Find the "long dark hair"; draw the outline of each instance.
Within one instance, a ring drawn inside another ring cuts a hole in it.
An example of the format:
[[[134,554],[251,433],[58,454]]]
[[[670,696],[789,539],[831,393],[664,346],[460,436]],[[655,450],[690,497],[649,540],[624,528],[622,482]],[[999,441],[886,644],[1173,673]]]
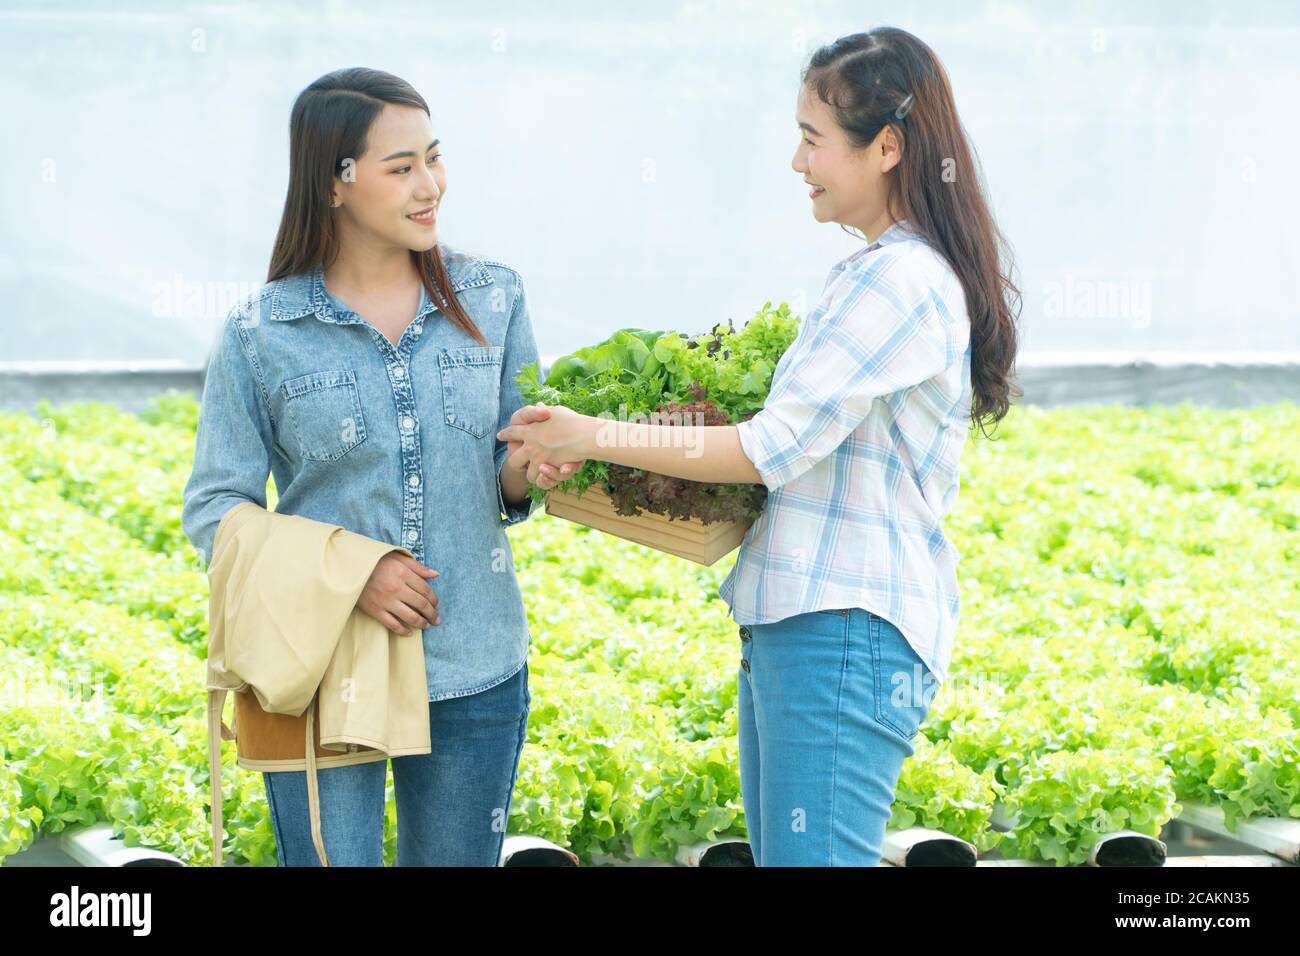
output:
[[[972,427],[1000,421],[1007,414],[1012,399],[1024,395],[1011,380],[1018,347],[1017,319],[1021,304],[1020,292],[1010,279],[1012,253],[990,212],[980,173],[957,113],[947,74],[934,52],[918,38],[902,29],[883,27],[839,38],[814,52],[800,80],[831,108],[854,147],[867,147],[887,124],[892,127],[903,155],[889,177],[887,208],[894,219],[906,218],[949,263],[963,286],[970,323],[972,400],[970,416]],[[999,261],[1003,254],[1008,264],[1004,270]]]
[[[337,70],[319,78],[300,93],[292,108],[290,120],[290,175],[285,205],[270,262],[267,281],[308,271],[320,264],[330,265],[339,252],[339,243],[330,207],[334,177],[343,173],[346,159],[360,157],[366,152],[368,131],[386,103],[415,106],[429,113],[427,103],[409,83],[387,72],[361,67]],[[455,296],[439,243],[427,252],[410,251],[421,281],[431,299],[440,306],[447,318],[483,345],[490,344]]]

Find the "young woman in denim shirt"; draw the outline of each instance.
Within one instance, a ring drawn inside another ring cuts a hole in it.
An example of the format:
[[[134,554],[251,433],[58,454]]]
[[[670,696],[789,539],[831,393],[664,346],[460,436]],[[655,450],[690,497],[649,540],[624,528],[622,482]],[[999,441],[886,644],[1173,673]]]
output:
[[[609,423],[556,406],[547,421],[504,428],[497,436],[525,443],[511,457],[528,463],[528,479],[554,480],[556,465],[590,457],[650,471],[705,482],[763,482],[770,494],[720,590],[739,626],[741,650],[738,693],[740,780],[751,846],[758,865],[878,865],[900,771],[938,685],[945,680],[958,618],[957,553],[940,524],[957,500],[960,452],[969,426],[998,422],[1010,408],[1020,294],[998,262],[1003,240],[992,219],[943,67],[925,43],[900,29],[882,28],[841,38],[815,52],[804,72],[795,115],[802,136],[791,165],[808,185],[814,219],[859,229],[869,243],[831,268],[823,295],[776,368],[766,406],[751,419],[732,426],[701,426],[696,442],[674,441],[665,424]]]
[[[424,641],[433,752],[392,758],[398,821],[397,865],[498,865],[527,719],[527,621],[504,529],[532,514],[524,472],[495,433],[508,424],[544,419],[548,412],[524,409],[514,377],[538,356],[522,278],[504,263],[454,251],[438,243],[436,221],[448,181],[425,101],[403,80],[381,71],[348,68],[320,78],[297,97],[290,119],[290,182],[266,285],[232,311],[222,328],[205,377],[193,470],[183,492],[182,527],[207,564],[220,517],[241,500],[266,506],[267,473],[275,476],[279,513],[302,515],[410,549],[416,560],[392,551],[378,563],[357,605],[392,630]],[[387,760],[318,770],[322,836],[332,865],[382,865]],[[305,771],[263,773],[281,865],[319,865],[309,826]]]

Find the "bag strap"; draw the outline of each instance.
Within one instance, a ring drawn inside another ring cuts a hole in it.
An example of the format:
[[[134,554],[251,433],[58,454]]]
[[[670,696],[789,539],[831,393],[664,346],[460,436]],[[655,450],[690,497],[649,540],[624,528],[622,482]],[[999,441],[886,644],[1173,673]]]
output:
[[[212,826],[212,866],[222,866],[222,845],[223,839],[221,753],[220,741],[235,739],[232,731],[224,725],[222,717],[227,690],[209,690],[207,706],[209,749],[210,793],[210,807]]]
[[[221,762],[221,739],[234,740],[236,735],[224,724],[222,716],[227,689],[208,691],[208,722],[210,789],[210,806],[212,826],[212,866],[222,867],[223,820]],[[317,770],[314,735],[314,720],[319,690],[307,709],[305,748],[309,805],[313,842],[323,867],[330,867],[321,832]]]
[[[321,834],[316,756],[313,735],[314,716],[319,695],[319,689],[307,709],[305,750],[307,769],[307,785],[312,836],[322,867],[330,866]]]

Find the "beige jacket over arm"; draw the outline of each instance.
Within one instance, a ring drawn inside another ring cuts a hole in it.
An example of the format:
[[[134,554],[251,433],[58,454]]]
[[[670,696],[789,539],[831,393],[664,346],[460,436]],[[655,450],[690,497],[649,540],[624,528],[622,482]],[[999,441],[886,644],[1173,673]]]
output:
[[[208,570],[210,589],[207,676],[213,865],[222,865],[221,739],[236,739],[239,766],[260,771],[306,770],[313,840],[323,865],[329,865],[320,831],[316,769],[431,752],[425,665],[421,631],[397,635],[355,605],[380,557],[394,550],[413,556],[409,550],[301,516],[277,514],[248,501],[230,508],[220,521]],[[222,720],[226,694],[235,691],[236,707],[231,729]]]

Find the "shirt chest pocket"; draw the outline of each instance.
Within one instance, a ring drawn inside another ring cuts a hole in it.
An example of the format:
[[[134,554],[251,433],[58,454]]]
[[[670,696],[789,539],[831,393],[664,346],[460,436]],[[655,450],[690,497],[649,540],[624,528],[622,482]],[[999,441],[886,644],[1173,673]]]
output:
[[[499,414],[500,379],[504,348],[496,346],[446,349],[438,355],[446,425],[462,430],[477,439],[496,431]]]
[[[302,457],[309,460],[330,461],[341,458],[366,439],[366,430],[354,374],[349,368],[315,372],[289,379],[280,385],[288,427]]]

